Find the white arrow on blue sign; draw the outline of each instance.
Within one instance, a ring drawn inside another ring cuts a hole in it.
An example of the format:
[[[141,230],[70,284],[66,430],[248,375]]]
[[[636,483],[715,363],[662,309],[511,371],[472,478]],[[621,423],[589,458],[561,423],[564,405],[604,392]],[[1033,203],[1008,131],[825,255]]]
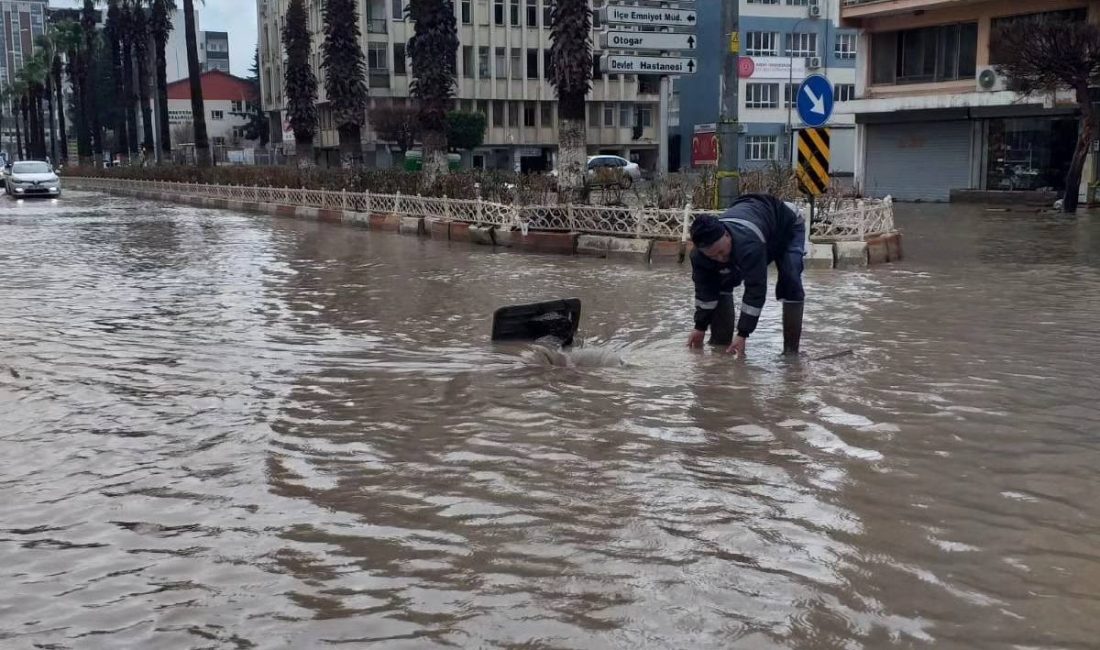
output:
[[[820,127],[828,123],[834,110],[834,98],[833,87],[826,77],[818,74],[807,77],[800,86],[796,104],[799,116],[805,125],[811,127]]]

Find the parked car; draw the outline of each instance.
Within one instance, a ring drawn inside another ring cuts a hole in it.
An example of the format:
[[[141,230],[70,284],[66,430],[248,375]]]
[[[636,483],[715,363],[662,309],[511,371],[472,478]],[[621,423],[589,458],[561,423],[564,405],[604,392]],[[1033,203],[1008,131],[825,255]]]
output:
[[[5,190],[9,197],[16,198],[36,196],[60,198],[62,189],[60,180],[49,163],[42,161],[17,161],[12,164],[4,180]]]
[[[617,155],[597,155],[588,157],[587,170],[588,184],[617,184],[624,188],[630,188],[634,182],[641,180],[642,176],[640,166]],[[556,178],[558,174],[558,169],[551,171],[550,175]]]

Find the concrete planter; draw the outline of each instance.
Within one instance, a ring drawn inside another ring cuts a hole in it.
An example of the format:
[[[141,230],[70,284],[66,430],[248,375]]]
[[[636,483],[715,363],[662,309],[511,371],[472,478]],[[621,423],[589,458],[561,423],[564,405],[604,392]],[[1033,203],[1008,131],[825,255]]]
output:
[[[517,231],[511,231],[511,237],[512,243],[517,249],[529,252],[573,255],[576,250],[579,233],[543,232],[529,231],[526,236]]]
[[[425,219],[425,225],[427,232],[431,239],[437,240],[450,241],[450,236],[451,222],[433,218]]]
[[[861,268],[867,267],[869,262],[867,242],[838,242],[834,244],[834,248],[836,256],[836,268],[842,269]]]
[[[885,236],[879,236],[868,239],[866,242],[868,261],[870,265],[884,264],[889,262],[888,248]]]
[[[652,243],[650,254],[651,261],[656,262],[682,262],[684,258],[685,247],[684,242],[678,241],[657,240]]]
[[[369,220],[369,229],[374,230],[390,232],[398,232],[400,228],[400,217],[397,215],[392,215],[375,213],[370,215]]]
[[[609,236],[579,235],[576,247],[576,254],[598,257],[624,259],[647,262],[650,257],[652,242],[644,239],[629,239]]]
[[[490,226],[470,226],[467,231],[471,242],[482,245],[493,246],[495,243],[495,237],[494,228]]]
[[[423,217],[401,217],[399,223],[399,234],[421,236],[425,234],[425,221]]]
[[[471,225],[463,222],[451,222],[449,230],[449,238],[451,241],[468,242],[472,241],[470,233]]]
[[[804,262],[805,268],[810,269],[832,269],[835,265],[835,253],[833,244],[820,244],[812,243]]]

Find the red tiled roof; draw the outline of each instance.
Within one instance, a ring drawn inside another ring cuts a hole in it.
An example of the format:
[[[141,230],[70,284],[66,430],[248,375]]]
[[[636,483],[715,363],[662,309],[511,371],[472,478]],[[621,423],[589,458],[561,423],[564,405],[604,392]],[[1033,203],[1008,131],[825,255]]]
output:
[[[251,99],[254,92],[252,85],[246,80],[218,70],[214,70],[202,74],[201,81],[204,100],[218,101],[216,100],[239,101]],[[185,78],[167,85],[167,97],[171,100],[187,100],[191,98],[190,79]]]

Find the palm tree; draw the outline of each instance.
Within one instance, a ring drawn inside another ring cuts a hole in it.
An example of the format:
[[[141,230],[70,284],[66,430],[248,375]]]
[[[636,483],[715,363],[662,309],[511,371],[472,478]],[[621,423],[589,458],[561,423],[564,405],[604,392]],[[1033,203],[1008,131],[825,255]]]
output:
[[[58,158],[61,164],[68,164],[69,157],[66,116],[65,112],[64,75],[67,65],[62,59],[68,59],[69,75],[74,97],[79,96],[77,81],[74,77],[71,67],[80,38],[79,29],[77,25],[71,21],[64,21],[51,27],[51,37],[55,46],[55,53],[51,64],[56,100],[60,149]]]
[[[48,70],[39,51],[24,63],[22,68],[15,76],[23,83],[24,91],[22,104],[27,130],[28,152],[30,156],[42,159],[46,157],[46,148],[45,125],[42,119],[42,98],[45,81],[49,78]]]
[[[156,98],[157,121],[159,130],[160,161],[168,161],[171,149],[171,136],[167,97],[166,44],[173,27],[171,19],[172,12],[176,11],[176,4],[174,0],[151,0],[152,4],[150,27],[155,47]]]
[[[49,157],[51,162],[56,164],[58,160],[57,126],[55,108],[54,79],[53,71],[54,67],[54,62],[58,55],[55,39],[56,33],[56,26],[51,25],[49,29],[35,39],[35,45],[39,48],[34,57],[39,58],[44,69],[44,91],[49,124],[48,125],[50,145],[49,150]]]
[[[16,138],[16,149],[14,159],[20,159],[24,158],[23,151],[23,144],[22,131],[20,123],[20,110],[19,105],[23,90],[20,82],[17,80],[5,85],[2,92],[3,103],[11,108],[14,122],[14,127]]]
[[[131,7],[131,19],[130,24],[133,34],[134,54],[137,64],[137,73],[138,93],[142,116],[143,138],[142,151],[147,156],[152,156],[154,147],[154,139],[152,117],[152,109],[150,105],[148,51],[148,46],[150,35],[149,21],[144,4],[145,0],[133,0]]]
[[[365,80],[365,58],[361,48],[358,14],[355,0],[326,0],[323,10],[323,17],[325,37],[322,47],[322,65],[325,70],[325,87],[330,111],[338,130],[342,164],[348,166],[361,162],[361,130],[364,123],[368,92]]]
[[[559,181],[568,190],[579,190],[585,184],[587,144],[585,121],[585,100],[589,91],[592,72],[591,13],[588,0],[557,0],[553,6],[551,17],[550,83],[554,86],[558,97],[559,127]]]
[[[126,117],[128,153],[132,155],[139,151],[139,142],[137,116],[138,97],[135,91],[134,80],[135,23],[135,5],[138,0],[122,0],[120,11],[121,20],[120,31],[123,68],[124,109]]]
[[[81,78],[82,99],[85,110],[82,118],[89,133],[90,150],[96,161],[102,160],[103,148],[103,132],[94,87],[88,80],[95,78],[95,70],[102,64],[99,60],[102,49],[99,33],[96,28],[98,16],[95,6],[95,0],[84,0],[81,17],[81,27],[83,38],[82,66],[78,69],[78,74]]]
[[[198,58],[195,18],[194,17],[193,0],[183,0],[184,21],[188,60],[188,68],[191,96],[192,114],[194,133],[196,161],[199,167],[208,167],[213,165],[207,132],[201,81],[201,70]]]
[[[122,59],[122,34],[124,29],[124,18],[120,0],[108,0],[108,7],[107,18],[104,33],[108,41],[111,53],[112,77],[114,81],[115,95],[122,104],[114,108],[114,121],[115,151],[126,154],[130,149],[128,137],[126,101],[128,96],[125,80],[124,65]]]
[[[316,105],[317,97],[317,81],[310,62],[312,37],[308,25],[308,17],[302,0],[291,0],[286,15],[281,37],[286,56],[284,75],[284,88],[286,99],[286,110],[295,139],[296,156],[299,167],[309,167],[313,165],[313,140],[316,134],[318,118]]]
[[[459,46],[453,1],[449,0],[411,0],[407,10],[409,18],[415,22],[414,35],[407,44],[412,61],[413,81],[411,87],[413,96],[419,100],[419,117],[422,135],[424,169],[430,181],[447,172],[447,114],[450,108],[456,78],[456,53]]]

